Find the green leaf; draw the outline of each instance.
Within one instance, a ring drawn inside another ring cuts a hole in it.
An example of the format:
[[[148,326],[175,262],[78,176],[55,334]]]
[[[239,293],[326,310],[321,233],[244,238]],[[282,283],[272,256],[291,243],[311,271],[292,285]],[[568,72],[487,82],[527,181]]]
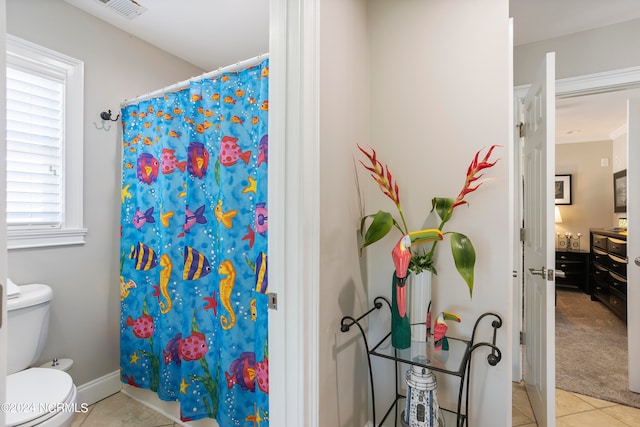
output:
[[[454,199],[448,198],[436,198],[438,197],[432,199],[432,212],[435,208],[437,214],[443,222],[447,222],[450,218],[451,213],[450,209],[454,202]]]
[[[382,211],[378,211],[375,215],[368,215],[362,218],[360,230],[362,235],[367,218],[373,218],[372,222],[366,231],[363,246],[359,249],[362,253],[362,249],[381,239],[388,234],[393,226],[395,221],[390,213]]]
[[[476,256],[474,247],[468,237],[460,233],[452,232],[450,240],[451,244],[452,253],[457,270],[467,284],[471,298],[474,285],[474,268]]]

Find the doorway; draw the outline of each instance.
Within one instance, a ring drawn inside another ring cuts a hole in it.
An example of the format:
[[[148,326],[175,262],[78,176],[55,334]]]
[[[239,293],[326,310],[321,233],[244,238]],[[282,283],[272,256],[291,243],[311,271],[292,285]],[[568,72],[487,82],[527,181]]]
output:
[[[610,94],[632,90],[637,90],[640,86],[640,67],[630,69],[616,70],[610,72],[559,80],[556,81],[556,90],[558,102],[572,102],[584,97],[599,94]],[[521,349],[519,345],[518,328],[514,328],[514,363],[513,378],[515,382],[522,378]],[[514,325],[520,325],[522,312],[522,294],[519,293],[514,301]],[[527,85],[515,88],[515,99],[518,103],[524,96],[528,89]],[[632,340],[638,340],[638,334],[632,332],[639,326],[629,324],[629,335]],[[584,247],[588,248],[588,232],[581,233]],[[637,96],[637,93],[629,93],[624,96]],[[630,165],[637,166],[637,162],[631,162]],[[630,307],[635,302],[629,302]],[[626,108],[626,101],[623,106]],[[518,271],[522,270],[521,266]]]
[[[591,257],[590,229],[614,230],[619,224],[619,220],[628,218],[626,213],[614,213],[613,175],[627,169],[627,99],[640,96],[640,89],[633,88],[579,96],[561,97],[556,101],[556,175],[561,183],[571,177],[571,196],[555,206],[559,216],[555,222],[556,270],[566,269],[567,278],[556,278],[557,299],[556,310],[556,388],[632,406],[640,405],[640,397],[628,391],[628,354],[626,318],[620,304],[609,307],[609,295],[601,301],[595,296],[591,297],[594,285],[585,286],[590,280]],[[626,287],[612,299],[616,302],[625,301]],[[605,254],[603,262],[609,259]]]

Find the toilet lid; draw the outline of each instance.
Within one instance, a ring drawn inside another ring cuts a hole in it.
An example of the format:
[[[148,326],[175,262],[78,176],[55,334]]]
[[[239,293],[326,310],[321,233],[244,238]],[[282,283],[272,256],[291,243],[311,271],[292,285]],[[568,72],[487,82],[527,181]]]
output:
[[[61,409],[56,407],[56,404],[65,402],[73,390],[73,380],[66,372],[47,368],[31,368],[7,376],[7,402],[9,411],[5,412],[7,426],[14,426],[23,424],[43,416],[47,418],[56,414]]]

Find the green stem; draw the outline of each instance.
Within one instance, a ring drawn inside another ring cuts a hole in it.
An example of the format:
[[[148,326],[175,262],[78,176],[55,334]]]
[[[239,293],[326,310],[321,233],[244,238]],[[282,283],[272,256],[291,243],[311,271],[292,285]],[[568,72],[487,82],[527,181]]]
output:
[[[449,209],[449,210],[445,216],[447,219],[443,219],[440,224],[438,228],[442,233],[444,226],[448,221],[448,218],[452,217],[451,216],[452,209]],[[439,241],[440,240],[435,240],[432,245],[430,252],[428,253],[428,257],[432,259],[435,252],[435,250],[436,246]]]
[[[408,227],[404,216],[403,211],[400,205],[398,203],[397,207],[404,227],[404,230],[402,230],[404,234],[408,234]]]

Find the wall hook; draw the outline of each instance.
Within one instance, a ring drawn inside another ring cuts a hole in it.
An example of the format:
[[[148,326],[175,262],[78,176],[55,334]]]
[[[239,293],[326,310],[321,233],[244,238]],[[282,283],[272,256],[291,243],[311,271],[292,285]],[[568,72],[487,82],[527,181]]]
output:
[[[105,124],[104,119],[102,122],[102,126],[100,127],[95,123],[97,122],[93,122],[94,125],[97,130],[102,130],[109,131],[111,127],[111,125],[107,126]]]
[[[101,112],[100,115],[101,119],[107,121],[117,121],[119,118],[119,113],[115,119],[112,118],[112,115],[111,110],[108,110],[108,112]]]
[[[118,121],[118,120],[120,116],[119,113],[114,120],[112,117],[111,109],[106,112],[104,111],[100,113],[100,117],[102,121],[102,125],[100,128],[94,121],[94,126],[97,128],[95,129],[109,131],[111,127],[110,125],[108,126],[105,125],[105,121]]]

